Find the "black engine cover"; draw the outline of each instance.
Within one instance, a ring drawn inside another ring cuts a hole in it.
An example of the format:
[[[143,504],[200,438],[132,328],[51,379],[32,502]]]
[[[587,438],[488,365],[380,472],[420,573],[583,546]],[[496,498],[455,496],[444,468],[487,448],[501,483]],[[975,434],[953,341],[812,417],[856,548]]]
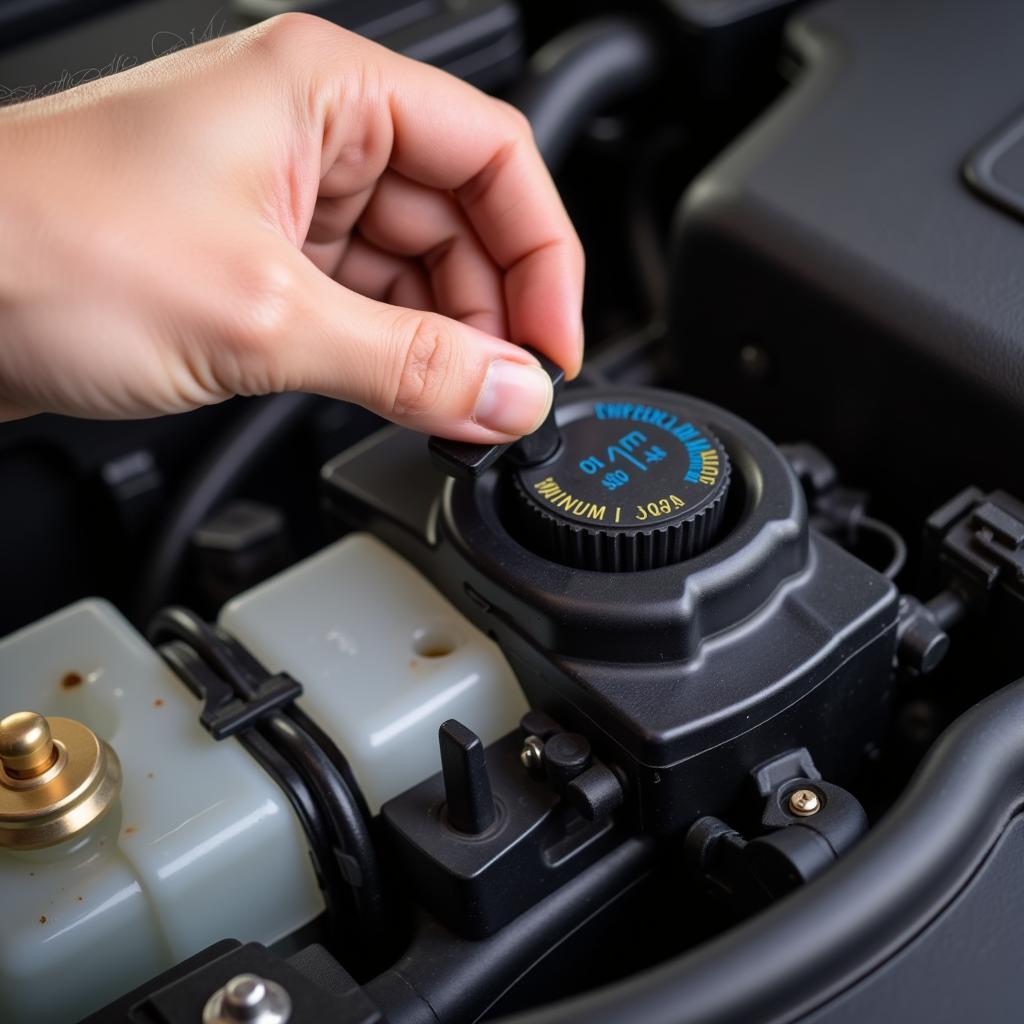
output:
[[[567,567],[527,548],[515,535],[508,476],[501,463],[474,481],[448,481],[432,470],[422,438],[390,428],[328,464],[323,473],[330,506],[347,525],[373,530],[421,569],[472,621],[499,641],[533,706],[589,737],[599,755],[627,777],[630,808],[644,828],[660,833],[675,830],[704,813],[720,812],[740,797],[747,770],[786,749],[804,745],[830,780],[849,778],[879,728],[895,641],[898,595],[887,579],[809,527],[803,493],[792,470],[777,448],[751,426],[716,406],[686,398],[686,405],[722,442],[733,471],[723,533],[709,550],[677,564],[635,572],[606,572]],[[616,396],[641,408],[680,402],[672,393],[641,389]],[[578,414],[580,404],[607,401],[605,392],[574,391],[560,405],[559,421]]]

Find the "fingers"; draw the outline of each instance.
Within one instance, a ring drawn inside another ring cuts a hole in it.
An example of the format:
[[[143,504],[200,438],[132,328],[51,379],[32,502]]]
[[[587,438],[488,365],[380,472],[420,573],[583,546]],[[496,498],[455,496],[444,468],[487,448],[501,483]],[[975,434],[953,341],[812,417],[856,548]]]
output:
[[[355,235],[349,242],[342,257],[330,272],[330,276],[348,289],[371,298],[392,304],[425,311],[435,311],[437,307],[428,281],[420,265],[415,261],[386,253]]]
[[[409,180],[456,197],[481,244],[502,275],[509,336],[514,342],[535,346],[575,375],[582,359],[581,322],[583,259],[578,239],[522,116],[507,106],[439,70],[402,57],[319,22],[292,19],[281,23],[293,34],[294,62],[307,70],[314,50],[323,145],[323,186],[325,195],[340,196],[363,192],[386,164]]]
[[[378,248],[402,256],[422,258],[432,286],[436,309],[447,316],[461,320],[497,337],[508,337],[508,328],[502,274],[493,262],[459,207],[449,195],[412,182],[393,172],[386,172],[360,222],[360,234]]]
[[[273,390],[307,390],[356,402],[389,419],[418,430],[476,443],[504,442],[536,430],[551,408],[552,390],[548,376],[525,350],[456,320],[434,313],[390,305],[350,290],[323,274],[299,252],[284,246],[286,251],[267,258],[279,261],[278,279],[291,279],[286,313],[273,321],[271,331],[237,345],[225,355],[224,363],[249,378],[269,382]],[[375,284],[378,291],[389,268],[379,264]]]
[[[401,174],[432,188],[452,190],[493,261],[505,272],[510,337],[518,343],[536,346],[575,375],[582,359],[581,307],[584,266],[579,241],[523,118],[504,105],[431,68],[415,65],[408,73],[419,79],[412,88],[394,88],[391,105],[395,136],[390,165]]]
[[[313,214],[306,236],[307,241],[320,243],[342,238],[350,232],[362,214],[374,190],[373,185],[351,195],[333,196],[323,194],[322,190],[315,203]]]

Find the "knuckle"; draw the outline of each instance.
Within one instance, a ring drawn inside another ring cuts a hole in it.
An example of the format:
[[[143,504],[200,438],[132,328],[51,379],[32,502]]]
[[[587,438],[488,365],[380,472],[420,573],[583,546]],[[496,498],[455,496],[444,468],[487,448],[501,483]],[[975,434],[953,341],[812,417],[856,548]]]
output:
[[[414,417],[426,415],[435,409],[451,378],[457,359],[457,344],[449,328],[439,318],[424,315],[404,320],[399,327],[407,341],[402,350],[402,364],[391,408],[395,415]]]
[[[261,24],[260,37],[264,43],[274,51],[287,52],[300,43],[308,41],[311,35],[322,36],[330,24],[315,16],[300,12],[287,12],[274,16]]]
[[[504,100],[495,98],[495,102],[510,126],[513,134],[517,137],[532,139],[533,135],[532,125],[527,117],[519,108]]]
[[[269,54],[271,60],[276,63],[283,63],[289,67],[298,62],[304,67],[310,67],[311,54],[315,54],[336,41],[336,37],[350,35],[344,29],[312,14],[292,11],[277,15],[261,23],[254,31],[254,39],[261,48]]]

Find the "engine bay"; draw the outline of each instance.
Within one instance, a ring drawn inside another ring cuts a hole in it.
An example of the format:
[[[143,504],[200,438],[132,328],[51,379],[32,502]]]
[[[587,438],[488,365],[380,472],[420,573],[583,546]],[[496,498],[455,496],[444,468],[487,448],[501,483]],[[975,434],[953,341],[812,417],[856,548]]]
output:
[[[210,4],[138,1],[0,11],[0,101],[13,102],[116,49],[122,67],[293,7],[315,12],[503,96],[524,111],[587,249],[586,364],[575,381],[541,356],[557,399],[544,425],[513,445],[468,445],[389,426],[360,408],[310,394],[279,394],[146,421],[88,422],[49,414],[0,426],[0,533],[7,584],[0,597],[0,1019],[6,1024],[313,1024],[805,1022],[1015,1020],[1024,795],[1024,681],[1015,635],[1024,622],[1024,472],[1011,447],[1024,416],[1018,139],[1023,11],[1003,2],[696,0],[550,5],[504,0]]]

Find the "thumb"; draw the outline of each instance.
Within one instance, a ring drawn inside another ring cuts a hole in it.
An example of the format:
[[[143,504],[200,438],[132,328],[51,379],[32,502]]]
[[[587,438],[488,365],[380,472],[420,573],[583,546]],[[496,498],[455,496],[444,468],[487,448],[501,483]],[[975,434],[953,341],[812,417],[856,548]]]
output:
[[[499,443],[532,432],[542,423],[551,407],[553,392],[549,376],[526,350],[461,322],[438,314],[389,305],[344,288],[297,254],[305,265],[299,275],[298,299],[288,320],[287,339],[272,356],[287,389],[310,391],[355,402],[391,421],[422,431],[473,443]]]

